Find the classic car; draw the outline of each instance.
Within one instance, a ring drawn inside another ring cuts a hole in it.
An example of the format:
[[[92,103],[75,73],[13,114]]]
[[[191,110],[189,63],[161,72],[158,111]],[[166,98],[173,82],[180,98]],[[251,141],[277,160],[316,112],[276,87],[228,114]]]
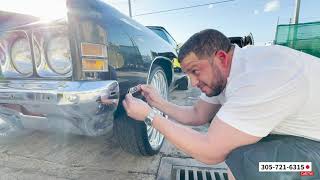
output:
[[[175,49],[150,30],[102,1],[96,0],[66,0],[66,14],[65,18],[43,23],[40,18],[20,13],[0,11],[0,58],[1,70],[0,91],[0,130],[2,135],[18,132],[24,129],[33,129],[64,132],[90,136],[100,136],[113,129],[115,136],[122,148],[129,152],[140,155],[153,155],[158,153],[165,137],[151,126],[131,119],[127,116],[121,103],[130,88],[140,84],[145,83],[153,85],[164,98],[168,98],[169,91],[173,86],[174,76],[172,64],[172,60],[177,57]],[[139,93],[137,97],[144,99]]]

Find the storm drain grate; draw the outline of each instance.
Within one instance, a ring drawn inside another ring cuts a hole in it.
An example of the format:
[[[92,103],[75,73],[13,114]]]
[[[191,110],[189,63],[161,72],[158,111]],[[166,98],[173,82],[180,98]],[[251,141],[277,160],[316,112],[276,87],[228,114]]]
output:
[[[157,180],[228,180],[227,173],[227,166],[225,163],[221,163],[216,165],[207,165],[195,160],[191,158],[166,157],[163,157],[161,160],[160,166],[158,171]]]
[[[215,169],[198,167],[193,167],[177,166],[173,166],[172,171],[172,180],[228,180],[227,173],[224,171],[220,171]]]

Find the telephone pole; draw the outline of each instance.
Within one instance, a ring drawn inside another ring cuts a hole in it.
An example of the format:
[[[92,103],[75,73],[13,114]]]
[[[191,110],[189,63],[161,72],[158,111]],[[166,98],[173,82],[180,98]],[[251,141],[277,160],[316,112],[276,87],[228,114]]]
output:
[[[295,3],[296,1],[295,6],[295,11],[293,19],[293,24],[295,24],[299,23],[299,18],[300,4],[301,0],[296,0]]]
[[[297,31],[297,26],[295,26],[296,23],[297,25],[299,22],[299,18],[300,4],[301,0],[296,0],[295,6],[295,10],[293,20],[294,21],[290,24],[294,24],[294,27],[293,25],[292,28],[293,28],[292,35],[289,37],[291,37],[290,46],[291,48],[295,48],[297,41],[298,32]]]
[[[132,19],[132,13],[131,4],[131,0],[128,0],[129,11],[129,15]]]

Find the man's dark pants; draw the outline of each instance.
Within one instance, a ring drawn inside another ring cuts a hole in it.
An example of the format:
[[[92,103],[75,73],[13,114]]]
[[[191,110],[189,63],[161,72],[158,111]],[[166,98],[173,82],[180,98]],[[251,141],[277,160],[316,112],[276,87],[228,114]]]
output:
[[[320,180],[320,142],[300,137],[293,136],[277,135],[269,135],[258,142],[254,144],[241,147],[234,150],[230,153],[226,160],[226,163],[237,180],[306,180]],[[301,176],[299,172],[259,172],[259,162],[312,162],[312,169],[315,176]]]

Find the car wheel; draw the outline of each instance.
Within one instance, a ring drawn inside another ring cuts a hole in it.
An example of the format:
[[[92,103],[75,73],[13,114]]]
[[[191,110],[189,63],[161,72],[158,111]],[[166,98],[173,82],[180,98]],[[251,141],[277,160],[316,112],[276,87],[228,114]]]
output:
[[[134,120],[127,116],[122,106],[121,106],[119,111],[115,117],[113,129],[116,137],[121,147],[126,151],[134,154],[146,156],[150,156],[158,153],[162,145],[164,140],[164,136],[157,130],[151,126],[146,125],[144,122]],[[167,79],[164,70],[159,66],[154,66],[149,76],[148,83],[152,85],[159,93],[163,98],[168,99],[168,88]],[[153,108],[156,112],[166,117],[166,116],[157,109]]]

